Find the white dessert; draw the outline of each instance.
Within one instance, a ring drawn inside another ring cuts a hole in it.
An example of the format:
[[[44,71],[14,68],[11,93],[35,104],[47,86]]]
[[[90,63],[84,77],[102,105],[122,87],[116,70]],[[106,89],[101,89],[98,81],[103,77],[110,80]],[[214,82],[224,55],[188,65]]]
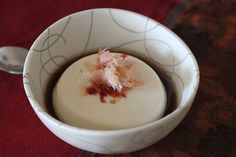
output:
[[[116,66],[112,66],[118,64],[116,59],[109,64],[107,64],[106,57],[112,54],[113,58],[118,56],[122,56],[122,54],[107,53],[102,53],[99,60],[107,65],[97,70],[98,66],[94,66],[98,60],[97,54],[90,55],[80,59],[68,67],[62,75],[56,85],[53,91],[53,103],[54,109],[59,119],[64,122],[81,128],[105,130],[109,130],[129,128],[136,127],[156,120],[162,117],[165,111],[166,103],[166,92],[158,76],[152,68],[142,61],[132,56],[126,56],[122,65],[125,63],[128,68],[127,69],[125,77],[129,77],[121,80],[117,75]],[[90,94],[87,93],[88,86],[91,86],[91,79],[93,82],[94,76],[97,82],[96,83],[106,82],[110,87],[118,92],[122,92],[126,95],[115,97],[108,94],[108,96],[103,96],[104,101],[102,101],[100,93]],[[132,65],[127,65],[132,62]],[[104,66],[101,63],[100,66]]]

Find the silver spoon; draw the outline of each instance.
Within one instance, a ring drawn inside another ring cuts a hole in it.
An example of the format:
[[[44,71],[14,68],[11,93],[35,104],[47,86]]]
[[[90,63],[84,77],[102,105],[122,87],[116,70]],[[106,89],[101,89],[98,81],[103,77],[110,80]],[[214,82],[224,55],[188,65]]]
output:
[[[3,46],[5,47],[0,47],[0,70],[13,74],[22,74],[23,72],[24,63],[27,55],[28,50],[24,48],[20,47],[12,46]],[[77,157],[94,157],[95,155],[95,153],[90,152],[82,150],[81,150]]]
[[[13,74],[22,74],[23,72],[23,70],[25,59],[27,55],[28,50],[24,48],[13,46],[3,46],[5,47],[0,47],[0,70]]]

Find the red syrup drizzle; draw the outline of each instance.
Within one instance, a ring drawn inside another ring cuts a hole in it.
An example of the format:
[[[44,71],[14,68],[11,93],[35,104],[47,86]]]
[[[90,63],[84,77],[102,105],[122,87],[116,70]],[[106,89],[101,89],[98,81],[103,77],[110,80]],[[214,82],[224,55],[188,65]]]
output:
[[[99,94],[100,100],[102,103],[106,103],[105,97],[110,96],[113,98],[110,102],[111,103],[116,103],[115,98],[118,98],[126,97],[125,89],[120,92],[112,87],[106,84],[100,84],[92,83],[92,85],[86,88],[86,93],[90,95],[94,95]]]
[[[141,81],[137,79],[126,80],[128,84],[129,83],[133,85],[129,86],[127,85],[123,85],[121,89],[119,90],[113,87],[109,84],[107,80],[104,80],[100,78],[92,78],[94,79],[90,79],[90,83],[85,89],[86,94],[90,95],[94,95],[99,94],[100,99],[101,103],[106,103],[105,97],[109,96],[113,99],[110,99],[110,104],[115,104],[118,100],[119,102],[119,98],[123,98],[127,97],[127,92],[135,86],[140,85]],[[93,66],[98,70],[104,70],[109,63],[112,59],[112,55],[108,50],[104,49],[105,50],[100,50],[97,57],[97,63]],[[123,68],[121,65],[115,66],[116,70],[115,75],[119,77],[120,81],[123,79],[126,79],[128,74],[124,71],[131,68],[133,64],[131,62],[127,64],[125,64]],[[125,59],[129,56],[126,54],[115,54],[119,56],[121,60],[120,61],[125,63]]]

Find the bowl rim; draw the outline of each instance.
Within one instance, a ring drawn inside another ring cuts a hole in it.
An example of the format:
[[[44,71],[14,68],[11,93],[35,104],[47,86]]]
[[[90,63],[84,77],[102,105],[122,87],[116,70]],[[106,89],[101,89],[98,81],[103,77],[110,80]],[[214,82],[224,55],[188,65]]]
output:
[[[200,78],[200,74],[199,73],[199,77],[194,78],[197,80],[194,83],[194,87],[196,88],[196,92],[192,92],[191,94],[184,104],[181,105],[184,107],[179,107],[174,110],[174,111],[163,117],[159,119],[152,122],[135,127],[122,129],[110,130],[101,130],[82,128],[70,125],[59,120],[55,118],[48,113],[39,105],[38,101],[33,101],[28,98],[30,104],[36,113],[40,120],[42,118],[54,125],[60,125],[61,130],[62,129],[68,130],[71,132],[79,133],[84,134],[95,134],[106,135],[119,134],[131,132],[139,130],[143,130],[150,127],[158,125],[163,123],[172,117],[179,114],[187,107],[191,108],[192,104],[191,101],[193,101],[197,93],[197,92],[199,85]],[[31,51],[35,45],[47,29],[54,26],[58,23],[65,20],[66,19],[70,16],[75,16],[82,13],[98,10],[115,10],[143,17],[148,18],[153,22],[162,26],[163,30],[164,29],[180,42],[184,47],[191,55],[190,56],[196,69],[199,70],[199,68],[198,64],[194,55],[190,49],[181,38],[168,28],[162,24],[153,19],[139,13],[132,11],[123,9],[115,8],[92,8],[94,9],[90,9],[78,11],[61,18],[50,25],[39,35],[33,43],[30,49]],[[28,69],[32,53],[30,50],[26,58],[23,71],[23,76],[28,73]],[[24,90],[26,94],[33,93],[31,87],[26,87],[25,83],[24,86]],[[41,112],[38,111],[35,106],[40,109],[44,114],[39,115]]]

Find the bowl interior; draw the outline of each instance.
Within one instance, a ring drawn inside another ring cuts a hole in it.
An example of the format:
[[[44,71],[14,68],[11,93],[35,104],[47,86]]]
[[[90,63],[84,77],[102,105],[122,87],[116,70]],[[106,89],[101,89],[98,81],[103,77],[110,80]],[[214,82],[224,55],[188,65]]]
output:
[[[27,57],[24,69],[24,85],[27,96],[32,105],[35,110],[39,110],[47,112],[46,99],[48,81],[61,66],[67,62],[75,58],[90,52],[96,51],[101,48],[108,48],[113,51],[130,52],[136,55],[140,55],[155,60],[156,64],[161,67],[163,71],[168,74],[170,80],[174,82],[177,92],[177,102],[178,107],[182,107],[191,104],[187,102],[192,101],[197,89],[199,78],[199,70],[195,59],[191,52],[183,42],[172,32],[162,25],[146,17],[136,13],[117,9],[94,9],[72,14],[58,21],[46,29],[37,39],[32,46]]]

